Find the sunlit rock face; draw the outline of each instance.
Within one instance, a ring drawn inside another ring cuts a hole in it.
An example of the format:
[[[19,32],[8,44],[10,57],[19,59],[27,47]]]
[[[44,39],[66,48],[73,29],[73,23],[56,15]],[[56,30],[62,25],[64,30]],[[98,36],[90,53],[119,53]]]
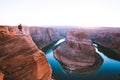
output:
[[[14,36],[14,32],[11,30],[12,29],[6,26],[0,26],[0,38],[1,38],[5,37],[3,38],[7,37],[11,37],[8,35],[13,34],[10,36]]]
[[[0,38],[0,70],[3,72],[4,76],[4,80],[51,80],[52,71],[49,64],[48,63],[48,62],[45,57],[44,53],[40,50],[38,48],[34,43],[32,40],[32,39],[29,35],[23,34],[24,35],[20,34],[15,34],[13,30],[12,32],[12,29],[8,27],[2,27],[4,26],[0,27],[0,35],[3,35]],[[1,72],[0,75],[1,77]]]
[[[63,65],[63,67],[71,71],[79,71],[84,73],[84,71],[87,71],[87,67],[90,71],[90,67],[91,68],[95,65],[99,63],[100,62],[95,62],[100,60],[98,59],[100,59],[98,55],[97,56],[94,48],[92,44],[92,42],[84,32],[81,32],[77,30],[73,31],[70,31],[68,32],[66,37],[66,41],[59,46],[55,51],[54,49],[54,55],[57,60]]]
[[[0,80],[3,80],[4,76],[4,75],[0,70]]]
[[[59,33],[56,29],[52,28],[44,27],[34,27],[30,26],[32,27],[28,26],[30,27],[23,26],[22,33],[23,31],[23,35],[24,34],[30,35],[35,43],[38,47],[40,49],[46,48],[45,47],[50,45],[51,44],[55,43],[56,41],[62,38],[59,34]],[[17,27],[18,26],[14,27],[16,26],[9,26],[11,27],[6,27],[7,30],[9,30],[9,33],[18,35],[21,34],[22,34]],[[2,36],[1,34],[0,36]]]
[[[120,32],[111,32],[107,31],[109,32],[105,31],[107,32],[101,32],[96,34],[91,37],[94,42],[103,46],[110,49],[111,50],[112,50],[120,55]]]

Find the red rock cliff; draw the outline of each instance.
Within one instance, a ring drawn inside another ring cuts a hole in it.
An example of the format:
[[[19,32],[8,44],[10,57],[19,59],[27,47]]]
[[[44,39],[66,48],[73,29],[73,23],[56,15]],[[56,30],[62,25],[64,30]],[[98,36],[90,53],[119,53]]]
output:
[[[67,34],[66,41],[59,46],[54,52],[54,55],[57,60],[64,65],[64,67],[72,71],[79,71],[83,70],[92,66],[94,66],[95,62],[96,64],[97,59],[100,59],[96,54],[95,50],[92,44],[92,42],[84,32],[81,32],[77,30],[73,31],[69,31]],[[88,69],[91,70],[93,69]],[[97,63],[99,63],[98,61]],[[84,70],[83,72],[85,72]]]
[[[30,28],[29,29],[29,33],[36,44],[40,49],[41,49],[56,41],[60,39],[58,32],[56,32],[53,28],[49,28],[37,27],[32,27]]]
[[[52,72],[49,64],[48,63],[48,62],[45,57],[44,53],[36,47],[36,46],[32,40],[30,36],[24,34],[24,35],[17,34],[9,27],[5,27],[1,26],[0,29],[0,69],[4,74],[4,80],[51,80],[51,78]]]
[[[41,49],[55,42],[61,38],[59,35],[59,34],[54,28],[40,27],[24,27],[23,25],[23,33],[26,34],[30,35],[35,43],[38,47],[40,49]],[[19,34],[20,32],[17,27],[11,27],[13,28],[9,28],[9,31],[14,34]]]

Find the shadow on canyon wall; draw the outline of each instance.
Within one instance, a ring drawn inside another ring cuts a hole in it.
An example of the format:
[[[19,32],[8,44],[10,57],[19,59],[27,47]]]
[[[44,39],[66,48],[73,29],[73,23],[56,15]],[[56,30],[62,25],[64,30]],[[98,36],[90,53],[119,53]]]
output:
[[[114,59],[120,61],[120,54],[119,54],[108,48],[101,45],[97,43],[98,47],[97,45],[98,50],[102,52],[108,57],[112,59]]]

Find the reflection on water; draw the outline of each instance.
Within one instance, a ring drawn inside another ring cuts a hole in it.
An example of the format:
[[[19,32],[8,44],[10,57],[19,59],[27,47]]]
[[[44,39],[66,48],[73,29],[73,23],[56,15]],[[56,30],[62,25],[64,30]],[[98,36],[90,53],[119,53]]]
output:
[[[69,80],[67,78],[67,74],[66,73],[61,66],[58,61],[54,58],[52,49],[49,49],[46,53],[48,54],[46,55],[47,59],[50,64],[52,68],[54,77],[58,80]]]
[[[52,47],[54,47],[65,41],[65,38],[61,39]]]
[[[52,49],[50,49],[45,53],[47,53],[46,56],[48,60],[48,61],[50,64],[52,68],[54,77],[58,80],[116,80],[116,79],[118,76],[120,72],[120,62],[113,59],[111,59],[106,56],[101,52],[99,52],[97,48],[95,48],[97,53],[102,57],[104,61],[100,68],[96,70],[96,72],[85,75],[83,75],[73,74],[63,69],[57,60],[54,58]]]
[[[102,73],[101,77],[102,75],[104,77],[108,80],[115,80],[117,76],[118,74],[119,76],[120,70],[120,61],[119,61],[112,59],[111,59],[106,56],[101,52],[98,51],[96,47],[96,52],[101,55],[101,56],[104,60],[104,62],[100,69],[99,73]]]
[[[111,49],[98,44],[97,48],[100,52],[104,52],[105,55],[110,58],[116,60],[120,61],[120,55],[113,50],[111,50]]]

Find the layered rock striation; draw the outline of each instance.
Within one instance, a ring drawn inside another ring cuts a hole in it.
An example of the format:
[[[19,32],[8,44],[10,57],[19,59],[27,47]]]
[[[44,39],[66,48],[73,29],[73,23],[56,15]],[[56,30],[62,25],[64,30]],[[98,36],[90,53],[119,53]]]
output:
[[[30,26],[32,27],[27,27],[23,26],[23,34],[27,34],[31,36],[33,40],[38,47],[39,49],[43,49],[47,47],[47,46],[50,47],[50,45],[54,44],[54,43],[60,39],[62,37],[59,35],[59,31],[58,33],[57,30],[53,28],[45,27],[34,27]],[[9,31],[14,34],[20,34],[21,33],[18,29],[17,27],[11,27],[13,26],[9,27],[8,26]]]
[[[94,66],[98,67],[97,63],[98,64],[101,64],[102,63],[102,59],[97,55],[93,46],[92,42],[84,32],[81,32],[77,30],[73,31],[70,31],[68,32],[66,37],[66,41],[59,46],[55,51],[54,49],[54,55],[57,60],[63,65],[63,67],[71,71],[76,72],[76,71],[79,72],[85,73],[87,71],[91,71],[89,70],[96,67]]]
[[[6,32],[4,33],[4,31],[6,29],[10,31],[6,34],[8,35],[9,33],[13,35],[22,35],[23,34],[30,35],[32,39],[39,49],[40,49],[44,52],[47,52],[45,51],[49,48],[53,48],[50,46],[53,46],[59,39],[63,38],[63,35],[62,37],[60,33],[56,28],[44,27],[38,27],[32,26],[26,27],[28,26],[23,26],[22,32],[20,31],[19,30],[17,26],[4,26],[0,26],[1,27],[1,31],[2,30],[2,27],[4,27],[4,30],[0,32],[2,33],[1,34],[0,36],[4,36],[2,34],[5,33],[4,34],[5,36]]]
[[[40,50],[38,48],[34,43],[32,39],[29,35],[21,34],[16,34],[12,28],[6,27],[2,27],[4,26],[0,27],[0,70],[3,72],[4,76],[4,80],[51,80],[52,71],[49,64],[48,63],[48,62],[45,57],[44,53]],[[0,75],[1,77],[1,73]]]

